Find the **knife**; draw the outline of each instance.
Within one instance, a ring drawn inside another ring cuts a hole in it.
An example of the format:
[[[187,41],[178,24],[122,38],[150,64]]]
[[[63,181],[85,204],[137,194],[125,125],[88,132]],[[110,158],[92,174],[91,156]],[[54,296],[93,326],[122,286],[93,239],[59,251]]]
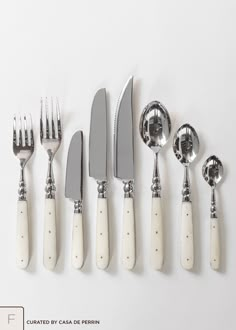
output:
[[[66,173],[65,197],[71,199],[74,203],[73,229],[72,230],[72,266],[77,269],[80,269],[83,265],[84,261],[83,244],[83,223],[82,218],[83,180],[83,131],[77,131],[73,136],[71,140],[68,153]]]
[[[106,191],[107,187],[107,117],[106,94],[106,89],[103,88],[98,90],[94,98],[92,106],[90,126],[89,149],[89,176],[94,178],[97,182],[98,197],[97,204],[96,234],[96,264],[99,269],[107,269],[109,262],[109,237],[108,214]]]
[[[133,269],[136,257],[135,254],[135,229],[134,206],[133,202],[134,180],[134,157],[133,134],[132,98],[133,84],[133,77],[130,77],[127,82],[123,90],[118,103],[115,123],[114,140],[114,175],[123,181],[124,187],[124,204],[123,223],[122,246],[122,263],[124,267],[129,270]]]

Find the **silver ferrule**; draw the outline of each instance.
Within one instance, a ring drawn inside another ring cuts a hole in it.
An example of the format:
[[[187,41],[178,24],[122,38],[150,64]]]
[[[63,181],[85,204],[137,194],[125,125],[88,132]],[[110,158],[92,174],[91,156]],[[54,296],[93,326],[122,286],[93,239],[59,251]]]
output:
[[[127,198],[133,198],[134,187],[134,183],[131,179],[131,181],[123,181],[124,185],[123,189],[124,191],[124,197]]]
[[[50,156],[49,158],[48,167],[48,172],[46,182],[45,193],[46,191],[46,199],[55,199],[55,192],[56,190],[54,177],[53,170],[53,165],[52,167],[53,160]]]
[[[185,166],[184,175],[184,179],[182,193],[182,201],[185,202],[191,202],[191,193],[190,184],[189,171],[189,167],[187,166]]]
[[[154,155],[154,166],[152,182],[151,189],[152,193],[152,197],[161,197],[161,190],[160,177],[158,163],[158,155],[156,152]]]
[[[82,212],[82,201],[74,201],[74,213],[77,213],[81,214]]]
[[[107,182],[105,181],[97,181],[98,186],[97,187],[98,194],[98,198],[106,198],[107,184]]]
[[[26,187],[24,175],[24,166],[22,165],[21,167],[20,176],[18,192],[18,199],[19,201],[23,201],[26,200]]]
[[[215,191],[215,186],[213,186],[211,190],[211,203],[210,214],[211,218],[217,218],[216,202]]]

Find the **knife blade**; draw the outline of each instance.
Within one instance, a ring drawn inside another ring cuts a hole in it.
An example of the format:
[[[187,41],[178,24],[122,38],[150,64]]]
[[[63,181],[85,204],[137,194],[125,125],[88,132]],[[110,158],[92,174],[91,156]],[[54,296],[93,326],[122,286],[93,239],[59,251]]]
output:
[[[114,138],[114,175],[123,181],[124,185],[124,200],[123,223],[122,246],[122,263],[125,268],[130,270],[134,268],[136,258],[135,245],[135,228],[134,205],[133,201],[134,179],[134,156],[133,133],[133,115],[132,104],[133,82],[133,77],[130,77],[127,82],[121,94],[118,104],[115,123]]]
[[[99,269],[107,269],[109,262],[109,245],[108,212],[106,192],[107,186],[107,114],[106,93],[106,89],[102,88],[96,92],[92,105],[90,126],[89,149],[89,175],[97,181],[98,187],[97,186],[98,194],[97,207],[96,230],[96,264]]]
[[[134,179],[134,166],[133,133],[133,126],[132,103],[133,77],[130,77],[125,86],[121,94],[118,104],[115,123],[115,139],[114,168],[114,174],[117,178],[128,181]]]
[[[77,131],[73,136],[71,140],[68,152],[66,174],[65,193],[65,197],[68,198],[74,202],[74,214],[73,218],[72,239],[72,257],[71,255],[72,266],[77,269],[80,269],[83,265],[84,261],[83,244],[83,231],[82,210],[83,188],[83,131]]]
[[[89,175],[94,178],[98,181],[106,181],[107,175],[107,117],[106,94],[106,89],[102,88],[96,92],[93,102],[91,113],[90,129],[89,146]]]

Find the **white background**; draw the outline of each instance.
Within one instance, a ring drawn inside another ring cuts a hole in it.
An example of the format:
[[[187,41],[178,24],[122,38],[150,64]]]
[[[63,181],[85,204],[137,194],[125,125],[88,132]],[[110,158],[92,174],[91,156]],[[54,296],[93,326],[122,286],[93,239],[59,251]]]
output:
[[[234,186],[236,178],[235,165],[236,58],[235,23],[236,1],[203,0],[195,1],[184,0],[146,1],[125,0],[113,1],[46,0],[36,1],[1,1],[0,8],[0,78],[1,112],[0,129],[1,171],[0,274],[0,305],[21,305],[25,307],[26,319],[99,319],[102,325],[96,327],[103,330],[137,329],[188,330],[234,330],[236,326],[235,316],[236,282],[236,230]],[[123,271],[120,261],[123,193],[122,184],[112,177],[112,137],[114,114],[119,95],[130,74],[134,75],[134,103],[135,137],[137,250],[137,265],[133,272]],[[109,204],[112,258],[109,269],[105,272],[97,270],[95,264],[95,240],[96,184],[88,175],[88,142],[91,104],[96,90],[106,86],[108,93],[109,117]],[[170,141],[160,156],[160,167],[163,191],[166,237],[165,267],[161,273],[151,270],[149,263],[151,183],[153,160],[151,151],[142,143],[138,133],[138,127],[141,111],[147,103],[156,99],[161,101],[170,112],[173,130]],[[42,266],[42,247],[44,192],[47,161],[46,154],[39,142],[39,116],[40,96],[58,96],[61,102],[63,118],[63,142],[55,160],[55,173],[57,185],[59,259],[55,272],[47,272]],[[28,198],[30,203],[31,225],[31,261],[27,271],[17,270],[15,263],[15,247],[16,205],[19,171],[19,164],[12,151],[12,119],[15,112],[32,112],[36,142],[35,153],[27,169]],[[201,144],[201,151],[191,171],[193,189],[194,223],[196,246],[196,264],[192,273],[181,269],[179,261],[179,222],[183,169],[173,154],[171,146],[174,131],[185,122],[191,123],[198,132]],[[64,183],[66,158],[70,138],[77,129],[83,129],[85,137],[84,182],[84,217],[86,248],[86,261],[82,271],[72,270],[70,263],[71,234],[73,203],[64,199]],[[210,190],[201,175],[201,168],[205,158],[213,153],[218,154],[225,166],[225,180],[218,190],[218,208],[221,219],[222,249],[222,267],[220,272],[211,271],[209,264],[209,212]],[[43,326],[27,326],[26,329],[44,329]],[[46,328],[58,330],[71,328],[55,326]]]

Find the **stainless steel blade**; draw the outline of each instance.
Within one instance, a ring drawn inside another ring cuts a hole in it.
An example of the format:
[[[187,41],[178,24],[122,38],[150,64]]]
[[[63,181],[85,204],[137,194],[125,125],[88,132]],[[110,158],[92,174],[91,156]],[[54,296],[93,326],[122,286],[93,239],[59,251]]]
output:
[[[93,177],[98,181],[106,181],[107,177],[107,116],[106,95],[106,91],[103,87],[103,89],[98,90],[94,98],[92,106],[91,115],[90,129],[89,146],[89,176]]]
[[[115,142],[114,149],[114,176],[123,180],[134,180],[134,161],[133,138],[133,127],[132,104],[133,78],[134,77],[130,77],[125,86],[123,90],[118,104],[115,123],[114,142]]]
[[[65,197],[70,199],[74,201],[81,201],[83,196],[82,192],[83,184],[83,131],[77,131],[73,136],[70,143],[68,154],[67,163],[66,176],[65,193]]]

